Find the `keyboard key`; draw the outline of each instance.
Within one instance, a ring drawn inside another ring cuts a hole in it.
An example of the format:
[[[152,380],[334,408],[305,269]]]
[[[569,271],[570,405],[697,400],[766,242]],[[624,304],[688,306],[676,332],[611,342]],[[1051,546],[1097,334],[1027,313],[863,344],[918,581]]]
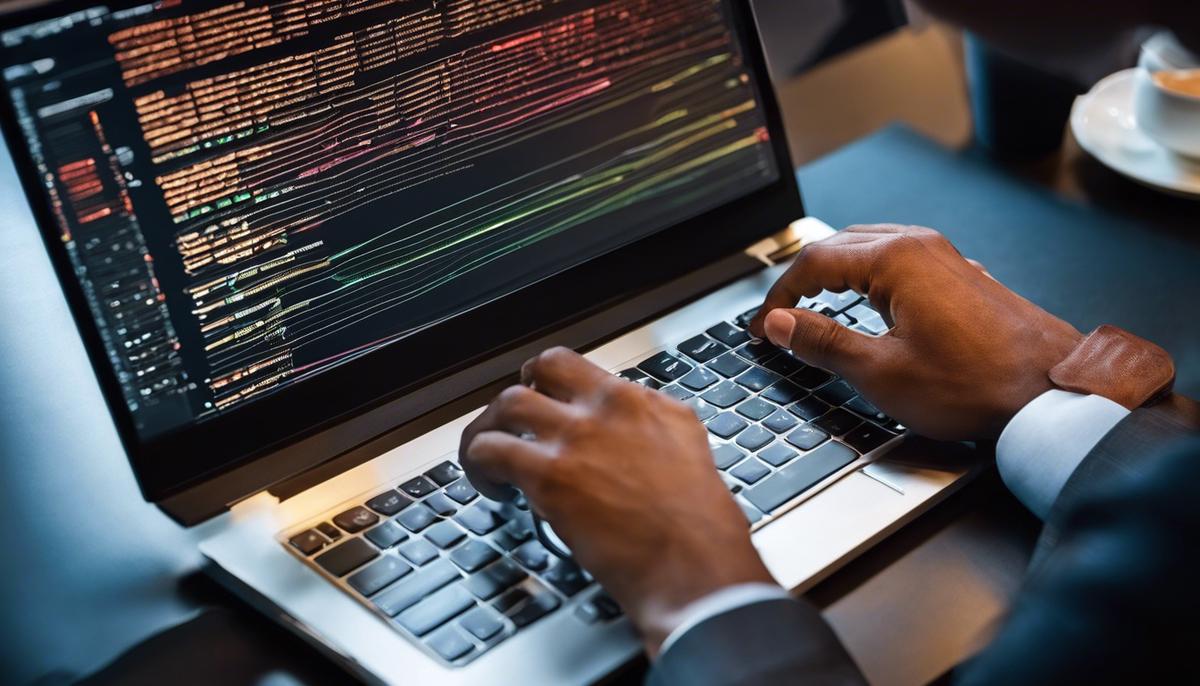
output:
[[[790,448],[782,442],[778,442],[757,453],[758,458],[773,466],[778,467],[788,462],[796,457],[798,453]]]
[[[474,645],[458,630],[453,627],[447,627],[429,636],[426,642],[432,650],[448,662],[452,662],[468,654],[474,650]]]
[[[729,381],[723,381],[699,396],[709,403],[723,409],[733,406],[748,397],[748,392],[738,385]]]
[[[381,549],[389,548],[408,538],[408,533],[393,521],[386,519],[383,523],[369,530],[365,533],[365,537],[375,545]]]
[[[637,368],[662,381],[667,382],[678,380],[691,370],[692,366],[664,351],[655,355],[639,364]]]
[[[591,580],[577,564],[570,560],[559,560],[547,571],[541,575],[543,580],[568,597],[572,597],[591,584]]]
[[[620,371],[617,375],[618,376],[632,382],[649,388],[653,390],[658,390],[662,387],[662,383],[637,368]]]
[[[429,479],[423,476],[419,476],[400,485],[399,489],[413,498],[420,498],[437,490],[437,485]]]
[[[677,384],[671,384],[660,389],[664,394],[681,401],[691,398],[694,394],[690,391]]]
[[[738,436],[736,440],[737,444],[750,451],[757,451],[774,440],[775,436],[769,431],[759,426],[754,425],[743,431]]]
[[[431,509],[440,516],[447,517],[456,513],[458,509],[457,504],[442,492],[438,492],[432,494],[422,501],[425,506]]]
[[[848,401],[844,406],[845,407],[867,418],[882,422],[887,422],[891,421],[889,417],[875,406],[860,395]]]
[[[762,421],[762,425],[767,428],[776,433],[784,433],[792,429],[798,424],[798,420],[791,414],[784,410],[778,410]]]
[[[499,612],[506,614],[527,600],[532,596],[523,588],[515,588],[501,596],[492,603],[492,607]]]
[[[749,369],[750,364],[740,357],[731,352],[723,355],[708,363],[706,367],[715,371],[726,377],[734,377]]]
[[[829,442],[816,450],[794,461],[765,479],[759,484],[745,491],[743,495],[760,510],[768,513],[773,511],[857,459],[857,454],[846,446],[836,442]]]
[[[756,340],[745,344],[734,351],[740,356],[750,361],[762,363],[780,354],[782,350],[769,341],[763,340]]]
[[[863,421],[858,416],[842,408],[835,408],[835,409],[812,422],[816,426],[834,436],[839,436],[846,433],[859,425]]]
[[[502,558],[495,563],[471,575],[464,583],[465,587],[480,599],[487,600],[510,588],[527,577],[527,573],[513,562],[505,558]]]
[[[623,614],[622,610],[613,598],[606,591],[599,591],[579,607],[578,615],[590,624],[599,621],[606,621],[617,618]]]
[[[727,322],[721,322],[707,329],[706,334],[726,345],[731,348],[735,348],[748,341],[751,337],[745,331]]]
[[[352,534],[363,530],[379,521],[379,516],[362,507],[355,507],[336,515],[333,519],[334,523],[347,532]]]
[[[403,544],[398,548],[398,552],[415,565],[422,566],[438,557],[438,551],[433,545],[423,539],[414,539]]]
[[[786,352],[770,359],[763,363],[764,367],[785,377],[796,373],[804,369],[807,365],[799,361],[791,354]]]
[[[368,597],[376,593],[399,579],[412,572],[412,567],[393,555],[386,555],[347,578],[347,583],[362,595]]]
[[[338,577],[343,576],[366,563],[378,557],[379,553],[370,544],[359,538],[352,538],[314,558],[314,562],[332,575]]]
[[[700,391],[718,382],[720,378],[717,374],[704,367],[697,367],[681,378],[678,383],[682,386],[695,391]]]
[[[440,560],[420,570],[393,584],[372,598],[372,603],[390,617],[394,617],[439,589],[462,577],[459,571],[448,560]]]
[[[752,456],[732,469],[730,473],[737,478],[749,484],[754,484],[770,473],[770,469]]]
[[[856,428],[847,433],[843,438],[845,442],[859,452],[865,454],[879,447],[896,435],[870,422],[864,422]]]
[[[856,390],[843,380],[838,379],[814,391],[814,395],[826,402],[832,405],[837,406],[842,405],[857,395]]]
[[[727,439],[736,435],[747,427],[747,422],[731,412],[723,412],[710,420],[706,425],[709,431],[718,436]]]
[[[454,521],[470,531],[478,535],[484,535],[493,531],[504,524],[504,520],[499,517],[494,509],[479,505],[475,505],[461,511],[458,515],[454,517]]]
[[[718,410],[699,398],[693,397],[683,402],[690,408],[700,421],[704,421],[716,415]]]
[[[736,412],[752,420],[759,420],[773,413],[777,408],[771,404],[758,398],[752,398],[737,406]]]
[[[476,571],[499,558],[501,554],[487,544],[477,540],[469,540],[453,550],[449,556],[451,560],[462,569],[469,573]]]
[[[730,444],[722,444],[715,446],[710,446],[715,465],[719,470],[724,470],[734,465],[745,457],[745,453],[734,446]]]
[[[421,531],[439,519],[433,511],[421,503],[416,503],[403,510],[396,519],[405,528],[412,532],[416,533]]]
[[[342,532],[329,522],[322,522],[316,526],[317,530],[330,540],[335,541],[342,537]]]
[[[880,335],[886,332],[888,329],[886,322],[880,314],[871,308],[864,304],[858,304],[848,310],[847,314],[854,318],[858,325],[873,335]]]
[[[752,525],[762,519],[763,515],[758,509],[738,499],[737,498],[738,503],[747,519],[748,523]]]
[[[394,490],[390,490],[367,501],[366,506],[381,515],[386,516],[393,516],[411,503],[411,500]]]
[[[744,329],[748,327],[750,323],[756,315],[759,308],[757,306],[738,315],[733,321],[740,327]]]
[[[453,463],[448,461],[444,461],[426,472],[425,476],[439,486],[445,486],[453,482],[463,476],[463,470]]]
[[[535,571],[540,571],[546,568],[549,562],[550,553],[542,545],[538,540],[530,540],[520,546],[511,553],[515,560],[526,568]]]
[[[402,613],[396,619],[399,624],[417,636],[422,636],[476,605],[474,597],[460,585],[456,584],[439,590]]]
[[[811,450],[829,439],[829,435],[823,431],[810,424],[805,424],[795,430],[787,435],[786,440],[793,445],[805,451]]]
[[[522,603],[510,609],[506,614],[509,618],[518,628],[523,628],[556,610],[562,602],[558,598],[546,589],[531,596]]]
[[[729,350],[726,345],[702,335],[698,335],[678,345],[677,350],[697,362],[702,363],[706,362]]]
[[[798,385],[788,380],[783,380],[774,384],[761,393],[761,397],[771,401],[780,405],[786,405],[799,399],[808,393]]]
[[[826,413],[831,408],[828,404],[814,396],[809,396],[794,403],[788,408],[791,413],[802,419],[808,420],[812,420]]]
[[[811,390],[819,387],[825,384],[833,378],[833,375],[816,367],[810,366],[791,376],[792,381],[807,389]]]
[[[531,539],[534,535],[532,519],[528,513],[522,513],[521,515],[506,524],[493,535],[493,541],[506,551],[511,551],[524,542]]]
[[[737,383],[753,391],[757,392],[762,391],[776,382],[781,378],[776,374],[760,367],[753,367],[735,379]]]
[[[487,641],[503,631],[504,625],[499,616],[494,610],[486,607],[477,607],[465,613],[459,620],[457,624],[480,641]]]
[[[425,531],[425,538],[441,549],[448,549],[463,539],[467,535],[460,527],[453,522],[449,521],[441,521]]]
[[[293,547],[306,556],[311,555],[324,547],[327,542],[324,536],[312,529],[308,529],[290,538],[289,542]]]
[[[461,504],[465,504],[475,499],[479,495],[467,479],[461,478],[445,488],[445,494],[452,499]]]

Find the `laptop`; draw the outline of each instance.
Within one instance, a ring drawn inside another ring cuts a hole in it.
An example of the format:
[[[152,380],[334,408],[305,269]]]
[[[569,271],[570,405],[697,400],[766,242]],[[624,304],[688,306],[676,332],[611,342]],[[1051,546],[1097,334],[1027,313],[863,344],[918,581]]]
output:
[[[731,0],[169,0],[101,3],[60,0],[9,12],[0,19],[0,120],[24,190],[144,497],[197,535],[211,574],[366,682],[591,684],[639,655],[640,642],[617,604],[574,562],[549,550],[526,503],[496,503],[479,496],[455,462],[460,431],[530,355],[556,343],[581,349],[599,366],[687,403],[708,428],[714,465],[744,512],[756,545],[781,585],[801,592],[966,482],[977,465],[941,460],[843,380],[747,334],[746,322],[796,250],[833,230],[804,213],[748,1]],[[887,331],[885,319],[856,293],[825,293],[800,303],[872,336]]]

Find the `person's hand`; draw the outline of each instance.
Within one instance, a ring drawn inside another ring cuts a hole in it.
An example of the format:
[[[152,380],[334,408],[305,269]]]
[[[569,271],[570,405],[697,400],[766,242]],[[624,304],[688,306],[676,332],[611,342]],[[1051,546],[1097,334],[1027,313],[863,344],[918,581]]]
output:
[[[948,240],[932,229],[889,225],[853,226],[823,241],[806,246],[771,290],[750,326],[751,332],[792,350],[798,358],[841,375],[875,405],[919,433],[942,440],[979,440],[996,438],[1010,419],[1028,402],[1052,387],[1047,372],[1069,354],[1083,336],[1073,326],[1037,307],[990,277],[979,264],[963,258]],[[852,290],[866,296],[893,329],[877,339],[848,329],[813,311],[792,309],[802,296],[814,297],[822,290],[837,292]]]
[[[535,510],[571,548],[576,560],[597,578],[639,629],[652,656],[677,622],[678,614],[691,602],[721,588],[743,582],[774,582],[752,545],[746,519],[726,489],[713,464],[704,428],[686,406],[660,393],[609,374],[568,349],[554,348],[532,359],[522,369],[522,384],[505,389],[463,433],[458,457],[472,483],[487,496],[503,498],[508,485],[519,487]]]

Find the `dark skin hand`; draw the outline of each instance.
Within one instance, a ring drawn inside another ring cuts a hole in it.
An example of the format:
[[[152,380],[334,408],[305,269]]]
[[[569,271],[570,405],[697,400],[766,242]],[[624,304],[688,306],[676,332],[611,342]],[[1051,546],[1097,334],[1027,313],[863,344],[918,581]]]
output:
[[[652,656],[678,621],[679,612],[693,601],[731,584],[773,581],[751,544],[746,520],[714,468],[704,428],[687,407],[665,395],[611,375],[569,349],[553,348],[527,362],[522,369],[523,384],[506,389],[463,433],[459,458],[473,484],[489,497],[504,498],[507,483],[522,489],[535,511],[553,524],[556,533],[570,546],[578,562],[596,576],[641,631],[648,651]]]
[[[570,350],[550,349],[523,366],[522,384],[505,390],[463,433],[459,458],[475,487],[491,497],[504,498],[510,483],[523,491],[533,507],[571,547],[577,559],[614,596],[643,635],[647,651],[653,656],[690,603],[733,583],[773,582],[752,544],[744,517],[713,466],[705,429],[687,407],[665,395],[611,375]],[[1027,401],[1049,388],[1046,370],[1063,359],[1081,335],[1074,328],[1012,293],[965,259],[936,231],[909,227],[856,227],[802,250],[794,264],[771,291],[753,330],[792,347],[799,358],[842,374],[883,410],[915,429],[940,438],[992,438]],[[881,338],[867,338],[812,312],[790,309],[802,295],[814,295],[822,289],[866,293],[896,327]]]
[[[892,225],[853,226],[832,237],[804,248],[771,290],[750,328],[754,334],[791,349],[799,359],[842,375],[876,405],[922,435],[944,440],[996,439],[1009,420],[1029,401],[1052,388],[1047,371],[1065,358],[1083,337],[1074,327],[1012,292],[987,274],[978,263],[964,259],[949,241],[932,229]],[[879,339],[866,336],[811,311],[791,309],[802,296],[814,296],[823,290],[838,292],[852,290],[868,297],[893,328]]]

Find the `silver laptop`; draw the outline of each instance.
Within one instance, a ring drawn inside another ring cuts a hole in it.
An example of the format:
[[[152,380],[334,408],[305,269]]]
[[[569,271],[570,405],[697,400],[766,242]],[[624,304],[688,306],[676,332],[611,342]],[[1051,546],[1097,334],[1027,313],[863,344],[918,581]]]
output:
[[[970,464],[943,465],[845,381],[748,335],[745,324],[792,252],[833,230],[804,214],[748,2],[728,0],[286,0],[207,0],[91,3],[61,0],[0,17],[0,116],[9,149],[144,496],[183,525],[195,526],[212,574],[361,678],[375,683],[594,683],[637,655],[641,645],[616,603],[578,565],[547,550],[526,506],[482,499],[455,463],[460,430],[527,357],[554,343],[583,349],[594,363],[687,403],[709,429],[714,463],[743,511],[767,565],[782,584],[800,592],[952,491],[974,472]],[[855,293],[825,293],[801,303],[873,336],[887,331],[884,318]]]

